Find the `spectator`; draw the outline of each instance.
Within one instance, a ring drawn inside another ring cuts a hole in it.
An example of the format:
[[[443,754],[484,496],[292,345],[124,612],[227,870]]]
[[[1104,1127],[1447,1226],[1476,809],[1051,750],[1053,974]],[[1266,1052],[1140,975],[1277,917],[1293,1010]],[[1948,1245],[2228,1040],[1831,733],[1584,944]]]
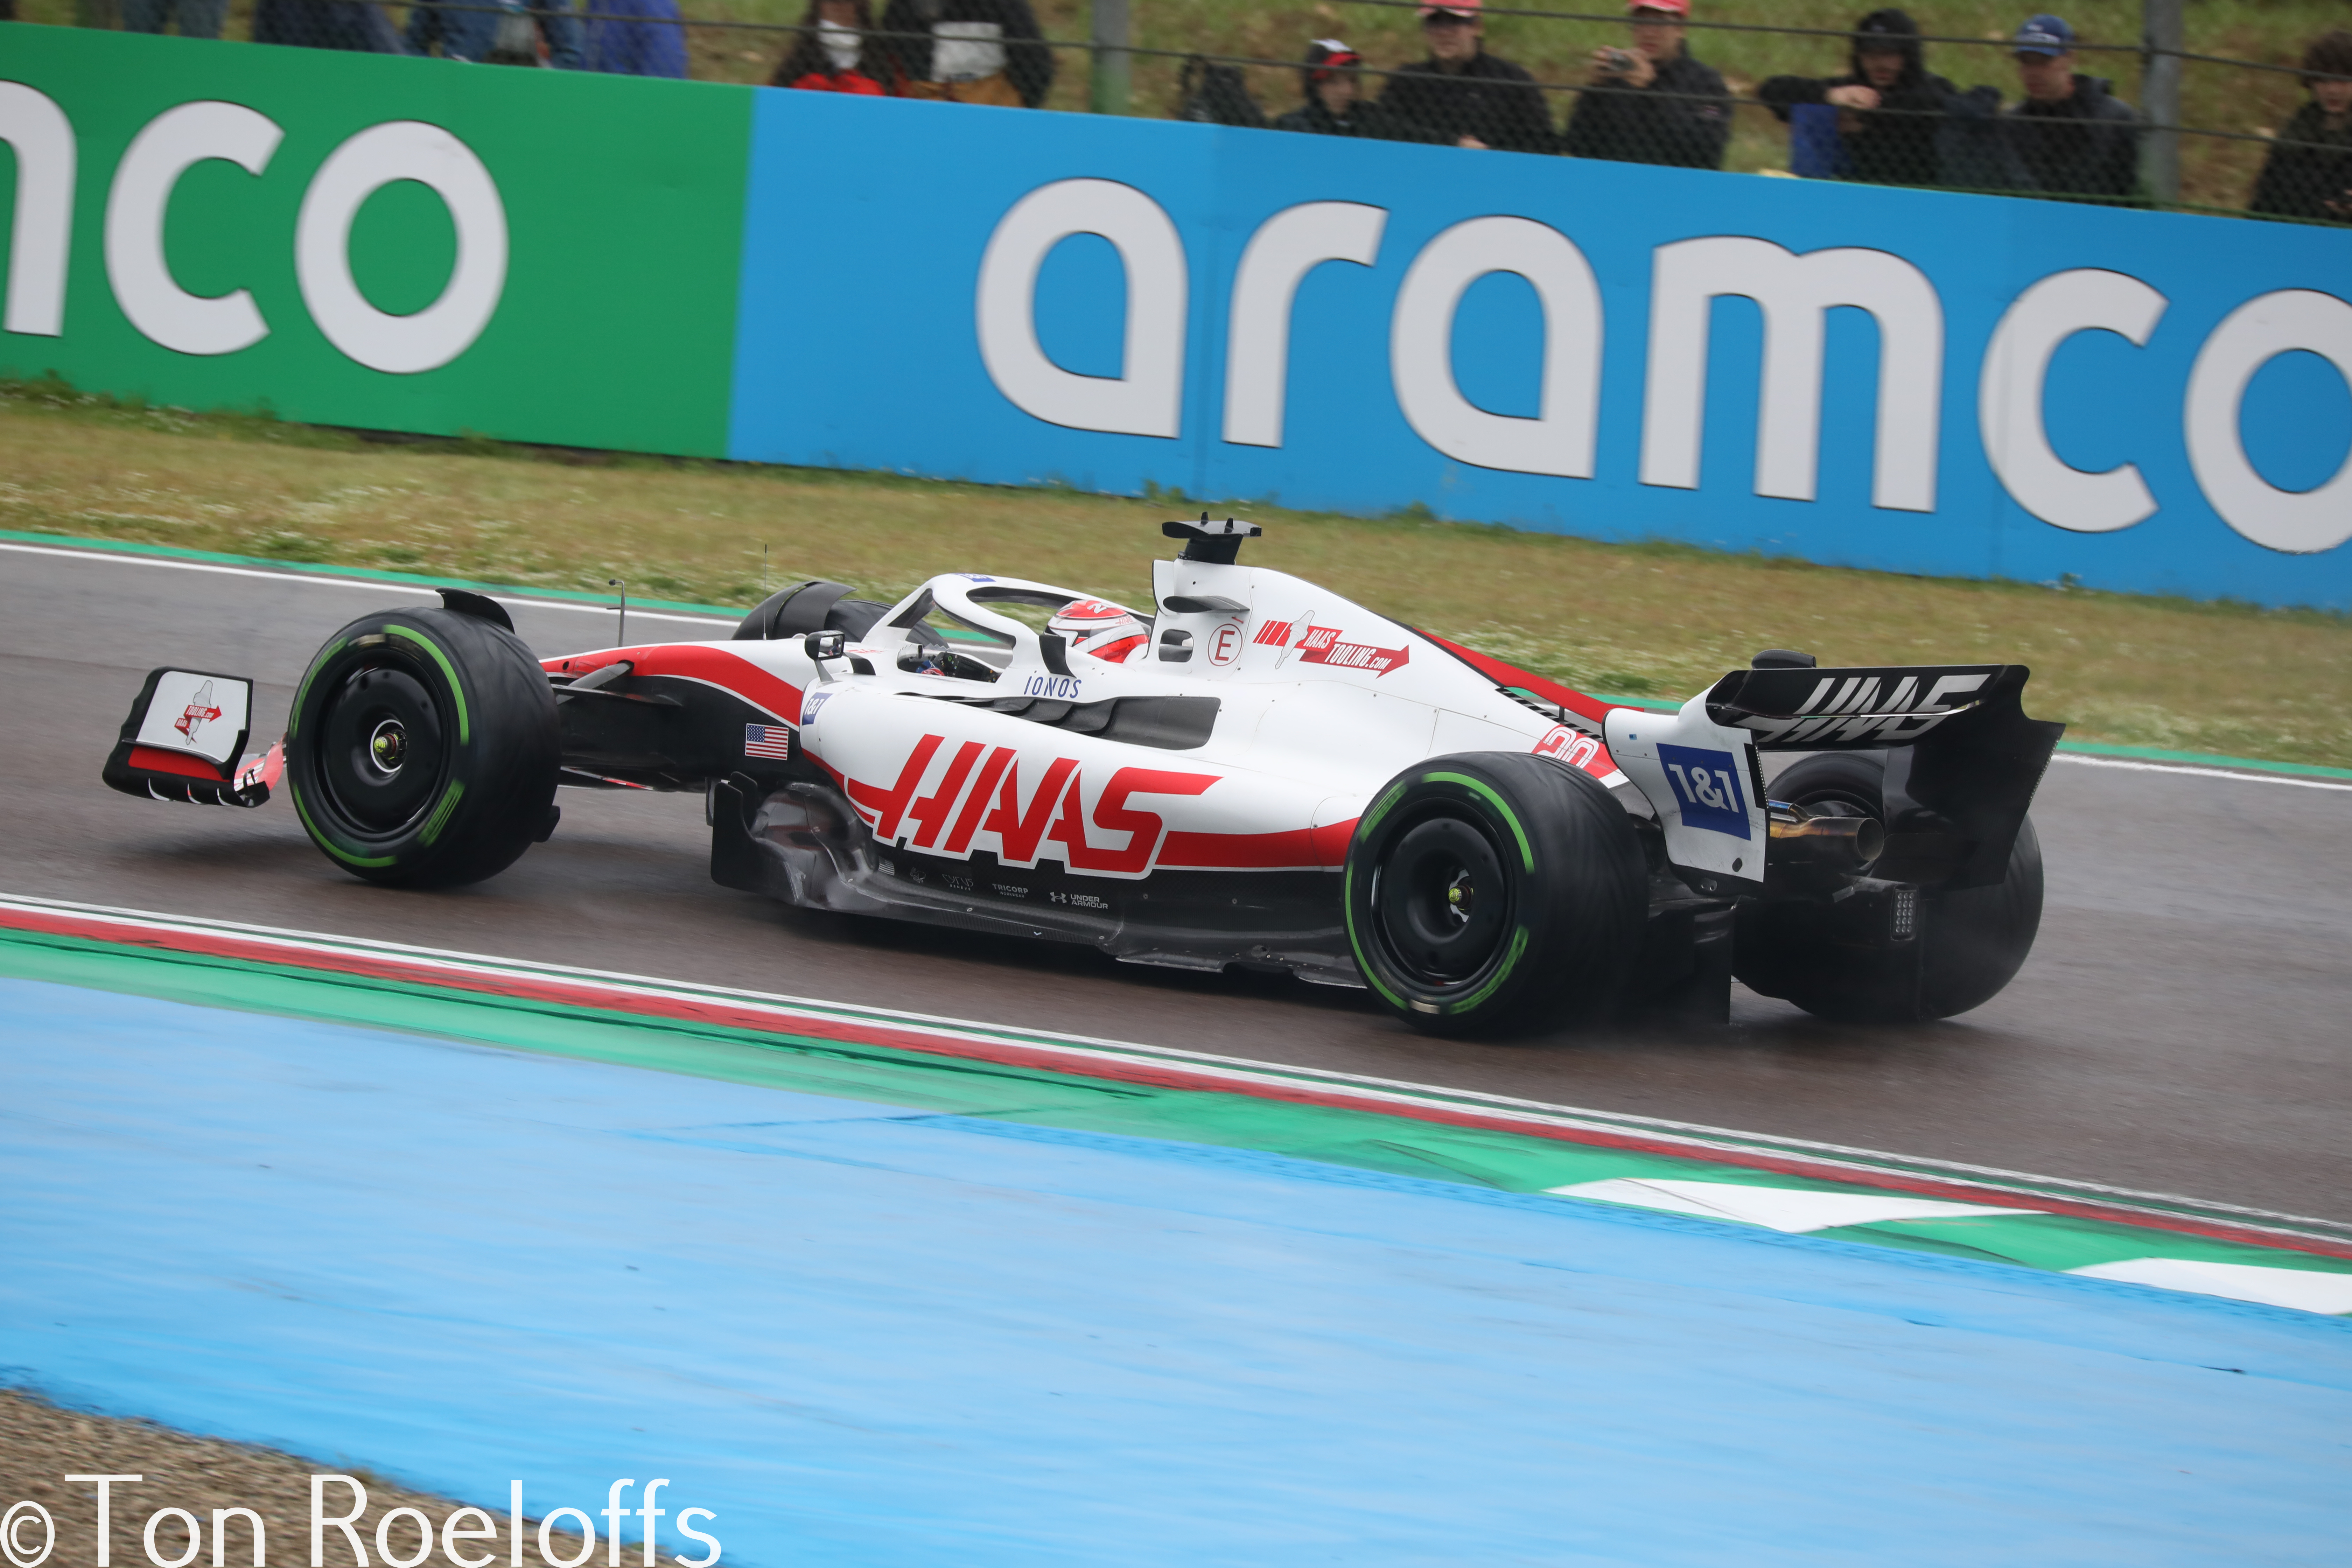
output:
[[[365,0],[257,0],[250,28],[253,42],[352,51],[402,54],[409,52],[379,5]]]
[[[796,43],[781,62],[772,79],[772,86],[874,96],[889,95],[894,81],[884,42],[867,37],[876,31],[868,0],[810,0]]]
[[[2007,137],[2031,189],[2049,194],[2127,198],[2137,192],[2140,121],[2131,106],[2112,95],[2109,81],[2074,72],[2072,48],[2076,37],[2069,24],[2053,15],[2040,13],[2020,27],[2012,45],[2025,98],[2003,117]]]
[[[538,44],[543,37],[547,47],[546,64],[557,68],[577,69],[583,67],[583,26],[566,0],[458,0],[448,9],[413,4],[404,37],[410,50],[421,55],[431,55],[437,42],[443,58],[467,61],[534,66],[541,64]],[[479,8],[492,2],[501,9]]]
[[[883,19],[883,30],[888,35],[899,91],[909,97],[1034,108],[1042,103],[1054,78],[1055,63],[1027,0],[890,0]]]
[[[1339,40],[1322,39],[1310,44],[1300,70],[1304,106],[1273,121],[1273,129],[1312,133],[1391,140],[1423,140],[1416,131],[1399,122],[1381,102],[1364,100],[1360,95],[1361,56]]]
[[[183,37],[218,38],[226,8],[226,0],[122,0],[121,23],[123,31],[162,34],[175,13]],[[9,0],[7,8],[0,11],[0,20],[13,17],[13,0]]]
[[[1784,122],[1798,105],[1825,105],[1838,112],[1838,139],[1851,179],[1891,184],[1928,184],[1941,182],[1937,142],[1941,121],[1957,91],[1949,80],[1925,72],[1916,25],[1901,10],[1883,9],[1865,16],[1856,26],[1848,74],[1822,80],[1784,75],[1765,81],[1759,95]]]
[[[585,68],[593,71],[684,79],[688,76],[685,31],[676,0],[593,0],[589,9],[595,19],[589,23],[584,51]]]
[[[1470,148],[1549,153],[1556,149],[1556,136],[1543,94],[1526,69],[1483,51],[1481,0],[1444,0],[1418,7],[1429,58],[1392,73],[1378,104],[1391,121],[1414,128],[1413,138]]]
[[[1634,0],[1629,7],[1633,49],[1602,48],[1594,52],[1593,83],[1581,93],[1566,128],[1564,151],[1573,156],[1698,168],[1720,168],[1730,129],[1729,94],[1720,75],[1694,58],[1685,46],[1683,23],[1689,14],[1689,0]]]
[[[2287,122],[2267,157],[2250,205],[2252,212],[2270,216],[2352,223],[2352,32],[2338,30],[2324,35],[2308,48],[2301,63],[2311,99]]]

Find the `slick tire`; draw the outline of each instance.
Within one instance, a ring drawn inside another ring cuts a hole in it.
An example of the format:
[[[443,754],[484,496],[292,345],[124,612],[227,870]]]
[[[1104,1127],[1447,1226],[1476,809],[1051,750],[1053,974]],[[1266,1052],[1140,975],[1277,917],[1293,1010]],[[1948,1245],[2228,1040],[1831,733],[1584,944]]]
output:
[[[1887,941],[1861,945],[1841,938],[1825,900],[1743,903],[1738,915],[1734,967],[1737,979],[1763,994],[1780,996],[1817,1016],[1843,1022],[1889,1024],[1928,1021],[1969,1012],[2000,993],[2021,968],[2035,941],[2043,900],[2043,867],[2031,817],[2021,824],[2001,883],[1957,890],[1922,889],[1918,896],[1916,952]],[[1770,786],[1773,799],[1884,820],[1884,761],[1866,753],[1831,752],[1805,758],[1783,772]]]
[[[1405,1024],[1426,1034],[1460,1037],[1529,1033],[1608,1014],[1637,955],[1646,910],[1646,871],[1639,841],[1622,808],[1598,782],[1580,772],[1528,753],[1463,753],[1419,763],[1384,785],[1360,819],[1348,852],[1343,895],[1347,930],[1360,973],[1376,996]]]
[[[540,665],[518,637],[486,621],[443,609],[417,607],[371,614],[343,627],[316,654],[297,691],[287,734],[286,775],[294,805],[312,841],[336,864],[368,881],[404,887],[451,886],[484,879],[506,868],[553,828],[561,744],[553,695]]]

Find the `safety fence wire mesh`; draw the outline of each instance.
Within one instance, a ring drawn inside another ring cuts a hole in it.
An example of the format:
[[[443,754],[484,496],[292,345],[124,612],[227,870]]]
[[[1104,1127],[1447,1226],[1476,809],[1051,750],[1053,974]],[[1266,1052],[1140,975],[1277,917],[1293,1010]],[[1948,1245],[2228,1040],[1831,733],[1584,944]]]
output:
[[[1692,14],[1555,11],[1431,0],[1321,0],[1308,10],[1172,27],[1139,10],[1137,38],[1115,46],[1072,35],[1087,28],[1084,0],[0,0],[23,18],[313,47],[425,55],[516,67],[759,83],[787,88],[1067,110],[1103,105],[1106,70],[1127,113],[1275,131],[1808,178],[2256,216],[2323,224],[2352,223],[2352,11],[2282,0],[2268,8],[2260,59],[2213,52],[2198,31],[2208,6],[2191,5],[2179,47],[2084,32],[2027,37],[2035,23],[1967,32],[1937,28],[1941,10],[1982,21],[1983,5],[1870,11],[1843,27],[1720,20]],[[1270,51],[1297,17],[1296,54]],[[758,12],[802,7],[796,21]]]

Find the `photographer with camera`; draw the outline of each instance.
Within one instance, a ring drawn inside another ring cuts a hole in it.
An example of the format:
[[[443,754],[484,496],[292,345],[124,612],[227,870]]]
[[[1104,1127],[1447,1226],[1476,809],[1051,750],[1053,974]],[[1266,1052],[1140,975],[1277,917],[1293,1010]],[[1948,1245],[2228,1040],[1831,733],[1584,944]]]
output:
[[[1720,75],[1691,56],[1685,44],[1683,23],[1689,14],[1689,0],[1635,0],[1630,7],[1633,48],[1604,48],[1594,51],[1592,82],[1581,94],[1566,127],[1564,152],[1572,156],[1708,169],[1720,168],[1730,131],[1730,96]]]

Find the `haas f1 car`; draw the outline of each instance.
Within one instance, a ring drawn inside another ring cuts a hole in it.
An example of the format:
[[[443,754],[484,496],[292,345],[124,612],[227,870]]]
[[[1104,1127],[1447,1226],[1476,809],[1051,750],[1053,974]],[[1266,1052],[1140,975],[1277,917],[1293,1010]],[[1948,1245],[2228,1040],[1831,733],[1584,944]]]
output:
[[[538,659],[494,600],[452,589],[439,605],[366,615],[330,637],[299,680],[282,742],[244,756],[251,682],[226,674],[166,668],[151,674],[103,774],[128,794],[211,804],[259,805],[280,784],[319,850],[358,878],[406,887],[467,883],[496,874],[555,829],[558,785],[705,793],[713,879],[803,907],[1090,945],[1125,962],[1213,972],[1234,964],[1369,990],[1404,1024],[1439,1035],[1534,1031],[1655,1007],[1687,1019],[1727,1016],[1730,979],[1834,1019],[1900,1023],[1964,1013],[1999,992],[2036,936],[2043,873],[2027,808],[2063,726],[2024,716],[2022,666],[1822,668],[1806,654],[1770,650],[1667,714],[1609,704],[1237,557],[1253,523],[1169,522],[1181,553],[1155,564],[1149,612],[1023,578],[951,573],[885,606],[831,582],[801,583],[761,603],[727,641],[647,644]],[[1767,781],[1767,753],[1802,753]]]

